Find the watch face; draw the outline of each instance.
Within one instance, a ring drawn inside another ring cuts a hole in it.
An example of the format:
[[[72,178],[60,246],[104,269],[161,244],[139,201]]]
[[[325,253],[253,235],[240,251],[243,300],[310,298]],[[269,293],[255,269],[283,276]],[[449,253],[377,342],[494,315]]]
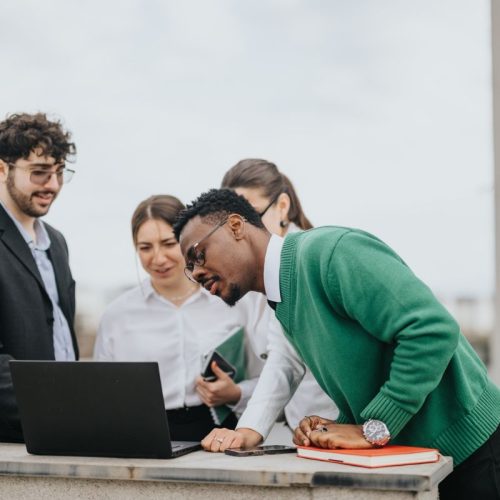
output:
[[[366,436],[370,442],[374,442],[374,443],[386,441],[389,436],[389,432],[386,426],[383,422],[375,420],[371,420],[366,423],[365,432]]]

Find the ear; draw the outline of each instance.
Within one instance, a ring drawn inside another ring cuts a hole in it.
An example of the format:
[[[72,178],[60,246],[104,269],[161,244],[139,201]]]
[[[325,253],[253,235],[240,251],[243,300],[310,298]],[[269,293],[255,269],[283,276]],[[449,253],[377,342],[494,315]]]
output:
[[[233,214],[228,217],[227,224],[231,232],[236,240],[239,240],[243,238],[245,233],[245,226],[246,222],[244,218],[238,214]]]
[[[9,167],[5,161],[0,159],[0,183],[5,183],[8,175],[9,169]]]
[[[280,215],[280,219],[283,221],[288,221],[288,215],[290,208],[291,203],[289,195],[286,193],[281,193],[278,198],[276,204]]]

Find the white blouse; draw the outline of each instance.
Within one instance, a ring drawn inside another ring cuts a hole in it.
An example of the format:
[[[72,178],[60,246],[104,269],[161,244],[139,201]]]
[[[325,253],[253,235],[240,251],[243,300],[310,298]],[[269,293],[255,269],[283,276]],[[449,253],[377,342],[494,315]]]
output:
[[[338,415],[338,409],[332,399],[323,391],[310,371],[302,361],[293,347],[286,338],[274,312],[268,305],[266,296],[256,292],[249,292],[244,298],[247,307],[250,311],[250,316],[253,320],[249,333],[252,337],[255,353],[262,359],[267,359],[265,367],[258,382],[256,390],[244,414],[245,419],[239,421],[238,427],[248,427],[256,430],[266,437],[272,425],[285,404],[284,412],[287,423],[292,430],[297,427],[301,419],[307,415],[318,415],[335,421]],[[269,412],[269,418],[264,426],[258,423]],[[291,360],[292,367],[282,368]],[[274,361],[278,355],[279,361]]]
[[[233,409],[237,413],[241,413],[253,391],[264,362],[255,356],[255,342],[250,338],[252,326],[248,301],[242,300],[234,307],[229,307],[219,298],[211,295],[201,288],[178,307],[157,293],[153,288],[148,277],[138,286],[126,292],[113,301],[106,310],[99,325],[94,352],[94,359],[112,361],[158,361],[166,409],[200,405],[202,402],[195,389],[195,379],[201,373],[202,356],[225,340],[236,327],[245,326],[245,344],[247,355],[247,375],[252,378],[238,383],[242,393],[241,399]]]

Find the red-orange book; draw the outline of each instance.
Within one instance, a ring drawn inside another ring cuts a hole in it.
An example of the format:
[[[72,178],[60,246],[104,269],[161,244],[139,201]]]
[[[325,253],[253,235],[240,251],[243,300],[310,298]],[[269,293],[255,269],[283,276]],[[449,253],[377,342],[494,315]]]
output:
[[[389,445],[382,448],[364,449],[328,449],[298,446],[297,449],[297,457],[319,460],[371,468],[405,465],[435,462],[439,461],[439,452],[437,449],[406,446]]]

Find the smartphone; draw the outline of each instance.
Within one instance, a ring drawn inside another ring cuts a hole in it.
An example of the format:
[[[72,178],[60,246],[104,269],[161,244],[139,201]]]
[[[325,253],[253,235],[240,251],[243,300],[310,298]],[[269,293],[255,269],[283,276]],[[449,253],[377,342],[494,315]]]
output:
[[[231,448],[225,450],[225,454],[233,456],[256,456],[272,454],[292,453],[296,453],[296,448],[292,446],[280,445],[263,445],[251,449]]]
[[[228,374],[233,380],[236,374],[236,368],[232,365],[216,351],[212,351],[206,355],[204,359],[202,368],[201,375],[206,381],[215,381],[217,378],[212,370],[211,365],[214,360],[222,371]]]
[[[247,456],[258,456],[263,455],[265,454],[264,450],[262,450],[258,448],[249,449],[233,448],[228,448],[223,452],[227,455],[242,457]]]

